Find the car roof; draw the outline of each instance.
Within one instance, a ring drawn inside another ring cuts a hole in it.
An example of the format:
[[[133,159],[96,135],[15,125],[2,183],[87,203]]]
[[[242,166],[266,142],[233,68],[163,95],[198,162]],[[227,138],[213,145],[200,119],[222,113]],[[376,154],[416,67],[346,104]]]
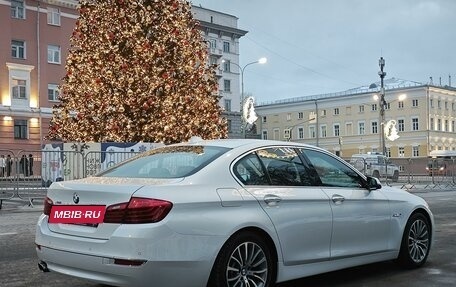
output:
[[[225,139],[205,140],[196,137],[192,137],[188,142],[180,143],[175,145],[196,145],[213,146],[224,147],[234,149],[232,148],[237,148],[242,146],[247,147],[252,147],[252,148],[264,146],[292,146],[311,147],[315,147],[310,145],[300,143],[280,141],[269,140],[253,139]]]

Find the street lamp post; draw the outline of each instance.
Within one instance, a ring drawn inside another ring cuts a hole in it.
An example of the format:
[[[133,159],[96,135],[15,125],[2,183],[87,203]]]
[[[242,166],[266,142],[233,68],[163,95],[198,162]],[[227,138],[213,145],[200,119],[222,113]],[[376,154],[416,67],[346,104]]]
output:
[[[380,71],[378,73],[380,77],[381,81],[380,100],[380,123],[381,127],[380,134],[380,143],[382,154],[386,156],[386,152],[385,137],[384,133],[385,121],[385,109],[387,104],[385,100],[385,96],[384,79],[387,73],[383,71],[383,69],[385,65],[385,61],[383,57],[382,56],[379,60]]]
[[[241,76],[241,89],[240,102],[241,124],[241,128],[242,138],[246,138],[246,125],[245,120],[243,117],[244,99],[245,101],[244,94],[244,72],[247,67],[254,64],[264,64],[267,62],[267,58],[263,57],[255,61],[245,64],[247,65],[241,66],[236,63],[232,62],[229,63],[235,65],[239,69]]]

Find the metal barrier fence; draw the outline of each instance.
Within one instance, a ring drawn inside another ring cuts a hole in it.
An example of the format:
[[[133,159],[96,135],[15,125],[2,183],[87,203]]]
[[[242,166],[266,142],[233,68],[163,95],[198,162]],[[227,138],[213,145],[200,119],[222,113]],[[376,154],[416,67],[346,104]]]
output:
[[[89,152],[85,153],[76,151],[22,151],[15,153],[9,150],[0,150],[0,210],[2,205],[3,200],[9,200],[15,198],[26,201],[33,207],[33,200],[44,199],[48,188],[52,182],[85,178],[94,175],[138,154],[137,152],[117,152],[111,151]]]

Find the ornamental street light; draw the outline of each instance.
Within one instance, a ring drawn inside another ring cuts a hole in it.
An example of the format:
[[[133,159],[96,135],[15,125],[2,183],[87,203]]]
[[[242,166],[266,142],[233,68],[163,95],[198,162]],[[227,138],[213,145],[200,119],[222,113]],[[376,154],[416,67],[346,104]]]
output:
[[[387,73],[383,71],[383,69],[385,65],[385,61],[383,57],[382,56],[379,60],[380,71],[378,73],[380,77],[381,81],[380,100],[380,123],[381,127],[380,134],[380,143],[382,154],[386,156],[386,149],[385,142],[384,129],[385,113],[385,109],[387,104],[385,100],[384,77],[385,79],[386,74]]]
[[[246,122],[243,115],[244,115],[244,99],[245,101],[244,92],[244,72],[247,67],[254,64],[264,64],[267,62],[267,58],[263,57],[255,61],[251,62],[250,62],[243,66],[238,65],[237,63],[231,62],[229,63],[235,65],[239,69],[241,76],[241,87],[240,104],[241,122],[241,126],[242,138],[246,138]]]

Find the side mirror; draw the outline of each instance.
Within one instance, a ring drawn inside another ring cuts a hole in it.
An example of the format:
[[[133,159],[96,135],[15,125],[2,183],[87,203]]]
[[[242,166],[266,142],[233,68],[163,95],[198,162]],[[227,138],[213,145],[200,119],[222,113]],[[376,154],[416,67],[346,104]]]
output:
[[[381,189],[382,187],[382,186],[379,179],[377,178],[368,176],[367,179],[367,187],[370,191],[373,190]]]

